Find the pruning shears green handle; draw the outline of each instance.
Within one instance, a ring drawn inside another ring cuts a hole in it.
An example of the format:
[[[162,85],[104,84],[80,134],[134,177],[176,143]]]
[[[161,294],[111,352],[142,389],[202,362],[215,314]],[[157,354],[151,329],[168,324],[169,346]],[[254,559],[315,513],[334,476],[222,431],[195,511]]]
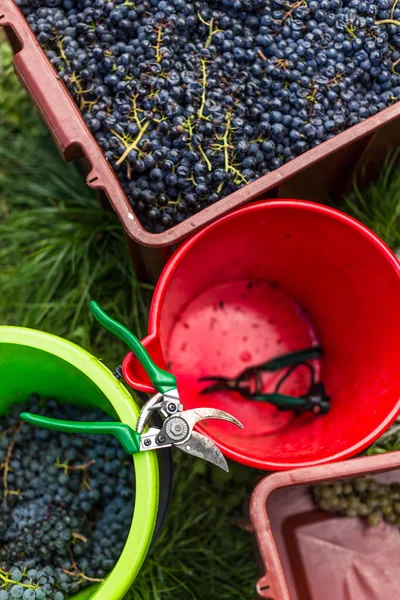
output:
[[[91,313],[99,323],[122,340],[135,355],[139,360],[151,381],[157,391],[164,394],[177,388],[176,378],[173,374],[166,371],[157,366],[137,337],[123,325],[115,320],[105,313],[95,301],[91,301],[90,306]]]
[[[243,427],[241,423],[231,415],[221,410],[208,408],[199,408],[184,411],[181,405],[175,376],[157,366],[137,337],[124,326],[107,315],[93,300],[90,305],[91,312],[98,322],[125,342],[139,360],[157,391],[157,394],[148,400],[140,412],[135,431],[129,425],[118,422],[80,422],[61,420],[25,412],[21,414],[21,419],[32,425],[60,432],[86,434],[110,434],[117,438],[128,454],[132,454],[175,446],[184,452],[204,459],[225,470],[229,470],[225,459],[220,450],[206,437],[193,429],[198,422],[207,419],[218,419],[227,421],[239,427]],[[158,410],[165,418],[161,428],[152,426],[145,431],[146,424],[154,410]]]
[[[22,420],[32,425],[51,430],[67,433],[92,434],[110,434],[117,438],[128,454],[134,454],[140,451],[141,434],[133,430],[129,425],[118,422],[81,422],[62,420],[25,412],[20,415]]]
[[[280,370],[284,368],[294,366],[310,360],[320,358],[322,353],[322,348],[319,346],[316,346],[298,351],[296,351],[282,355],[270,360],[256,368],[259,368],[266,371],[273,372]]]
[[[290,410],[297,412],[311,411],[318,414],[325,414],[329,412],[330,408],[330,402],[325,398],[315,397],[315,401],[312,396],[298,397],[290,396],[279,393],[260,393],[262,394],[255,395],[251,397],[252,400],[264,402],[268,402],[276,406],[281,411]]]

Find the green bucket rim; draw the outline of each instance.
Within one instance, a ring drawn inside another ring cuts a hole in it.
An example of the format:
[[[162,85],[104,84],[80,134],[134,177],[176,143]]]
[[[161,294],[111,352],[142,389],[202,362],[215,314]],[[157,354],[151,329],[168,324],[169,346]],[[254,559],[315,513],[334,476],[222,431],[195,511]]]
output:
[[[135,579],[143,563],[152,540],[158,509],[159,478],[157,458],[155,452],[144,452],[133,456],[136,480],[136,492],[134,512],[128,539],[117,563],[105,580],[93,592],[89,600],[119,600],[123,598]],[[55,335],[27,328],[4,326],[0,326],[0,344],[5,343],[31,347],[52,354],[74,366],[90,379],[108,399],[121,421],[135,428],[140,410],[132,397],[122,384],[118,382],[109,369],[95,357],[77,345]],[[73,600],[79,600],[80,593],[73,596]]]

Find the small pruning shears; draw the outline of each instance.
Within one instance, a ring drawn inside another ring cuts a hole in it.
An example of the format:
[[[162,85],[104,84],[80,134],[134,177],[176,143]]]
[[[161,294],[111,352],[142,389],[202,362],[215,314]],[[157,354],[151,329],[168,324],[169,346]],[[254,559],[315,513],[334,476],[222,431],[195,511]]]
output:
[[[210,408],[201,408],[184,410],[180,400],[175,376],[157,366],[137,337],[124,326],[107,315],[94,300],[90,305],[92,314],[100,324],[123,340],[140,361],[158,393],[147,401],[140,413],[135,431],[126,424],[118,422],[77,422],[55,419],[28,413],[21,413],[21,419],[31,424],[48,429],[69,433],[96,434],[113,434],[129,454],[175,446],[184,452],[208,461],[226,471],[230,470],[221,452],[209,438],[193,430],[194,426],[200,421],[208,419],[219,419],[227,421],[241,428],[244,426],[235,418],[222,410]],[[161,428],[151,426],[145,434],[144,429],[154,411],[159,411],[165,418]]]
[[[199,380],[215,382],[203,389],[200,393],[204,395],[218,391],[236,391],[246,398],[251,400],[268,402],[274,405],[280,410],[292,410],[298,413],[310,411],[316,414],[326,414],[330,409],[330,398],[327,394],[323,382],[315,382],[315,369],[309,361],[322,356],[322,349],[319,345],[305,349],[285,354],[258,365],[250,367],[241,372],[236,378],[229,378],[218,376],[204,377]],[[296,369],[301,366],[307,367],[311,375],[311,383],[308,390],[304,395],[297,397],[279,393],[280,387]],[[262,372],[275,372],[284,368],[288,368],[285,374],[281,377],[273,393],[263,393]]]

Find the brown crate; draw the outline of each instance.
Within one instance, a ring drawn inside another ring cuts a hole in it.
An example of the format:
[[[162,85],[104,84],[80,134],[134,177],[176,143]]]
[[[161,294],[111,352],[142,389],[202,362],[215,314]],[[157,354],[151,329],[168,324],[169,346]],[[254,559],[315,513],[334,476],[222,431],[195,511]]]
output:
[[[257,486],[252,496],[250,506],[250,514],[263,566],[264,574],[257,583],[257,591],[260,597],[269,600],[312,600],[308,582],[305,576],[304,555],[300,561],[300,552],[294,543],[294,532],[298,527],[323,520],[332,521],[333,517],[316,510],[310,510],[310,506],[305,507],[308,512],[303,512],[304,502],[301,498],[301,487],[323,482],[331,482],[339,480],[347,480],[366,475],[376,475],[400,468],[400,451],[379,455],[352,459],[332,464],[276,473],[265,477]],[[289,506],[285,506],[285,498],[279,497],[275,504],[275,511],[272,502],[275,493],[282,493],[289,488],[300,490],[293,509]],[[365,598],[368,596],[352,596],[350,598]],[[296,502],[300,512],[296,515]],[[283,523],[282,534],[278,530]],[[277,518],[282,520],[282,523],[276,523]],[[333,555],[331,561],[336,560]]]
[[[86,125],[72,98],[45,55],[21,13],[12,0],[0,0],[0,25],[5,27],[15,54],[13,61],[16,73],[39,109],[65,160],[71,160],[85,157],[90,165],[87,183],[91,188],[104,191],[129,237],[140,245],[160,248],[174,245],[217,218],[253,199],[273,197],[291,197],[319,201],[323,201],[329,196],[337,199],[343,191],[347,191],[354,172],[361,173],[363,164],[368,164],[367,175],[371,177],[388,149],[399,144],[400,138],[400,128],[399,124],[400,106],[399,102],[349,129],[226,197],[183,222],[160,234],[152,234],[145,230],[134,213],[113,171]],[[152,280],[157,277],[160,265],[164,264],[163,254],[159,254],[156,260],[144,253],[146,263],[150,260],[153,266],[148,274]]]

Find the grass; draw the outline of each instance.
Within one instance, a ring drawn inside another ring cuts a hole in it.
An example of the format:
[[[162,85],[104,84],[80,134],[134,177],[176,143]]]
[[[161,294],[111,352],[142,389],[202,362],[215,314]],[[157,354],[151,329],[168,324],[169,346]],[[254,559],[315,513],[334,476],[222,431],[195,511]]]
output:
[[[41,143],[39,156],[34,138],[3,139],[0,131],[0,206],[3,217],[0,223],[0,263],[1,279],[0,311],[3,323],[34,327],[64,336],[88,349],[100,351],[103,358],[114,358],[123,351],[119,342],[111,340],[99,327],[92,328],[93,322],[88,313],[88,303],[93,297],[106,310],[125,323],[140,335],[144,333],[150,287],[138,283],[132,270],[128,250],[118,221],[112,212],[99,209],[97,201],[74,166],[64,164],[52,142],[46,139]]]
[[[243,504],[255,485],[257,473],[239,465],[230,464],[231,472],[227,474],[201,461],[196,461],[175,451],[176,462],[175,467],[173,499],[168,517],[154,551],[148,558],[128,597],[132,600],[225,600],[247,600],[255,596],[254,587],[259,576],[252,548],[251,535],[237,526],[235,521],[241,516]]]
[[[16,79],[10,66],[11,54],[7,45],[0,41],[0,254],[0,323],[33,327],[55,333],[81,345],[100,357],[112,368],[118,364],[125,351],[121,344],[94,324],[88,313],[88,302],[92,298],[139,335],[144,333],[151,289],[135,280],[121,226],[112,212],[101,209],[75,166],[64,164],[40,119]],[[237,526],[236,521],[242,515],[259,473],[231,463],[231,473],[227,474],[175,451],[175,479],[172,505],[161,535],[127,597],[132,600],[243,600],[255,597],[254,585],[259,575],[253,552],[251,535]],[[358,190],[344,201],[343,208],[375,230],[394,249],[400,248],[400,173],[393,158],[388,164],[380,180],[363,191]],[[400,448],[400,434],[396,433],[381,440],[371,452]]]
[[[395,251],[400,250],[400,185],[399,150],[389,156],[383,166],[380,178],[365,189],[360,190],[356,181],[354,184],[355,192],[345,198],[341,209],[353,216],[374,231]]]
[[[14,133],[21,133],[33,135],[37,140],[46,136],[46,132],[38,114],[32,107],[31,101],[15,76],[11,60],[12,56],[8,45],[5,40],[5,37],[0,27],[0,89],[2,93],[0,95],[0,127],[4,128],[10,136]]]

